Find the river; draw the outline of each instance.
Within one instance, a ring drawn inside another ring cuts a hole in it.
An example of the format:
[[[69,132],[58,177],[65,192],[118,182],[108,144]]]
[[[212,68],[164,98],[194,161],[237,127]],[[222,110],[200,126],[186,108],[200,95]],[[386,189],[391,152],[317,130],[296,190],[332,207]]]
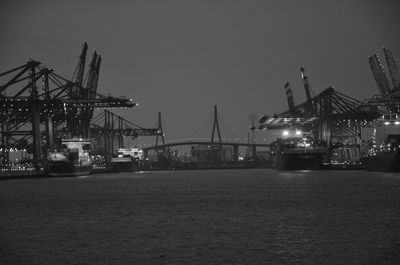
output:
[[[96,174],[84,177],[21,179],[0,181],[0,264],[332,264],[400,264],[400,173],[383,173],[363,171],[301,171],[281,172],[270,169],[240,170],[169,171],[109,174]]]

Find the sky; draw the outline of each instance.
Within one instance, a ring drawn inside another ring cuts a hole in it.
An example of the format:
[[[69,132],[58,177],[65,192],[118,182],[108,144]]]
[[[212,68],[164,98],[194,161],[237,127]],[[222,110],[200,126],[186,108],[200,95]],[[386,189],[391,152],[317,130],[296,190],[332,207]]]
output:
[[[236,1],[148,0],[112,1],[90,0],[85,1],[3,0],[0,4],[0,73],[23,64],[31,58],[39,61],[67,79],[73,76],[84,41],[89,44],[88,63],[92,52],[96,50],[102,57],[98,93],[131,97],[140,106],[130,109],[112,110],[128,120],[143,127],[156,127],[158,111],[162,113],[163,129],[167,140],[190,138],[211,138],[214,105],[218,106],[221,130],[224,138],[246,138],[253,114],[257,117],[281,112],[288,109],[284,87],[287,80],[291,83],[296,104],[301,103],[306,99],[299,69],[303,64],[309,77],[314,96],[331,86],[341,93],[360,100],[368,99],[379,92],[368,64],[368,57],[377,52],[383,60],[383,46],[391,50],[396,59],[400,59],[400,2],[396,0],[339,0],[329,1],[307,0],[250,0]],[[263,138],[263,132],[257,132],[257,139]]]

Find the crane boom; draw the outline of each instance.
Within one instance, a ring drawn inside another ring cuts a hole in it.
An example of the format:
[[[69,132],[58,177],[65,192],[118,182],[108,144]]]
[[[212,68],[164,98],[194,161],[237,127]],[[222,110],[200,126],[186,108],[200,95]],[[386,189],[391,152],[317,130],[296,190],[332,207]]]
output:
[[[87,80],[86,88],[82,89],[81,98],[81,99],[86,100],[91,99],[91,95],[94,94],[94,83],[96,79],[97,71],[97,64],[98,56],[96,50],[93,54],[92,60],[90,64],[89,69]],[[89,130],[91,115],[90,116],[91,112],[90,113],[91,108],[86,108],[81,110],[79,118],[81,125],[80,129],[82,130],[81,135],[85,138],[89,136]]]
[[[102,60],[100,54],[97,58],[94,77],[93,76],[92,90],[88,92],[90,93],[88,97],[91,100],[95,98],[97,91],[98,82],[100,69],[101,61]],[[93,108],[92,108],[88,110],[87,120],[88,119],[90,120],[88,121],[90,124],[90,121],[93,117]]]
[[[76,71],[76,76],[75,81],[76,85],[71,88],[70,93],[71,98],[77,98],[79,95],[79,91],[82,86],[84,71],[86,61],[86,57],[88,48],[88,46],[86,42],[84,42],[83,46],[82,51],[79,57],[79,60]]]
[[[70,91],[69,96],[71,100],[80,100],[83,92],[82,89],[82,85],[87,54],[88,46],[86,42],[84,42],[83,46],[82,51],[79,57],[79,61],[76,69],[76,73],[75,84],[70,88],[69,93]],[[69,118],[67,123],[69,128],[71,128],[72,135],[74,136],[78,136],[79,134],[78,129],[80,126],[79,121],[75,119],[75,116],[79,115],[77,109],[71,109],[69,114]]]
[[[285,87],[286,93],[289,109],[290,114],[293,116],[295,115],[295,108],[293,96],[292,90],[289,82],[286,82]]]
[[[83,47],[82,52],[79,58],[78,69],[76,80],[76,83],[80,86],[82,86],[82,84],[84,72],[85,65],[87,52],[88,48],[88,46],[86,42],[85,41]]]
[[[384,52],[388,67],[390,76],[393,84],[393,90],[400,89],[400,74],[399,67],[396,60],[394,58],[392,54],[391,50],[387,49],[385,47],[383,48]]]
[[[102,59],[100,55],[99,55],[97,59],[96,67],[95,70],[95,74],[93,80],[93,85],[92,90],[89,96],[89,99],[95,98],[96,92],[97,94],[97,89],[99,77],[101,61]]]
[[[312,115],[314,114],[314,110],[311,95],[311,86],[308,79],[308,76],[306,75],[304,66],[300,67],[301,75],[304,85],[306,96],[306,113],[310,115]]]
[[[90,62],[86,85],[86,90],[85,88],[82,94],[82,99],[89,99],[91,94],[92,94],[93,89],[93,85],[96,73],[96,68],[98,56],[96,50],[93,54],[91,64]]]
[[[370,67],[375,79],[378,86],[378,88],[382,96],[385,97],[388,95],[391,90],[389,84],[389,83],[382,65],[379,58],[377,54],[373,54],[375,55],[369,57],[369,61]]]

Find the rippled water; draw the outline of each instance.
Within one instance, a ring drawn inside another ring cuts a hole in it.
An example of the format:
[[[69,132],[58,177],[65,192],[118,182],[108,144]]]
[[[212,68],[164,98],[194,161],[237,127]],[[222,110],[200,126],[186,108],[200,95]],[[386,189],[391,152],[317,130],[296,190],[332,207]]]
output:
[[[266,169],[254,170],[221,170],[99,174],[81,178],[54,178],[7,180],[0,182],[0,264],[400,264],[400,174],[378,173],[363,171],[305,171],[283,172]]]

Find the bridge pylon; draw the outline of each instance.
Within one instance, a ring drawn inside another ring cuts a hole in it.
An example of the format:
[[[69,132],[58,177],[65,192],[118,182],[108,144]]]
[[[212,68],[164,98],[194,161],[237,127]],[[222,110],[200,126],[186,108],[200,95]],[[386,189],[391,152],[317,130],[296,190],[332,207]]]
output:
[[[218,120],[217,104],[216,106],[215,104],[214,109],[214,117],[212,133],[211,138],[211,143],[213,143],[214,143],[215,133],[216,131],[218,138],[218,145],[214,145],[212,144],[211,147],[213,149],[221,149],[222,147],[222,142],[220,130]]]
[[[159,145],[159,137],[161,138],[160,141],[161,141],[160,145],[164,146],[162,148],[164,152],[165,150],[165,140],[162,126],[161,113],[162,112],[158,112],[158,132],[156,136],[156,140],[155,147],[156,147],[155,149],[158,155],[158,148],[157,148]]]

